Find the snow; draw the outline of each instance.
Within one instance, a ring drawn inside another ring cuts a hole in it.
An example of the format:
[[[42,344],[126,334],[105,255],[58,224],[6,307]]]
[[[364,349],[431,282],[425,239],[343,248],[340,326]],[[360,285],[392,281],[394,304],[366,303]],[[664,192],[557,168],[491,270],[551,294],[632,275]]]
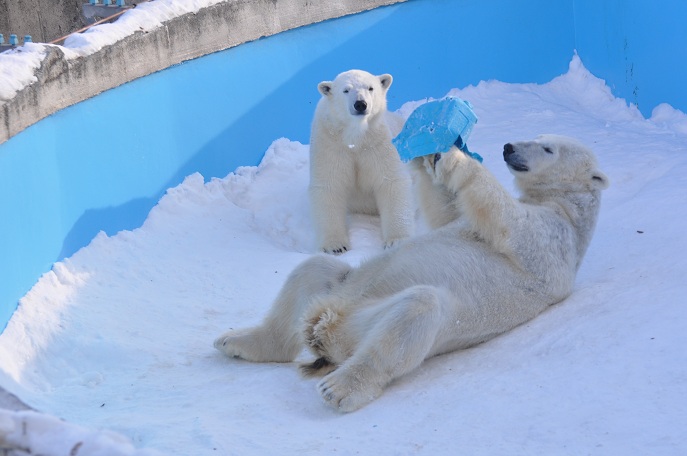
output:
[[[46,46],[41,44],[32,43],[28,43],[24,46],[0,53],[0,106],[12,98],[15,94],[26,86],[38,80],[35,74],[36,69],[39,67],[47,51]]]
[[[76,455],[123,456],[153,456],[161,454],[153,450],[145,451],[140,451],[133,447],[130,441],[121,435],[108,431],[89,430],[82,427],[62,422],[56,418],[31,411],[25,411],[14,413],[0,410],[0,449],[10,448],[20,455],[28,454],[43,455]]]
[[[393,383],[378,400],[350,415],[328,409],[315,392],[315,380],[300,378],[295,363],[254,364],[222,356],[211,344],[224,330],[258,324],[291,269],[315,252],[307,198],[308,146],[283,138],[275,140],[258,167],[246,167],[207,183],[196,173],[167,192],[141,228],[109,237],[101,233],[88,245],[44,275],[27,294],[0,339],[0,384],[43,413],[0,411],[0,447],[27,448],[44,455],[73,454],[176,454],[180,455],[343,454],[532,454],[675,455],[687,453],[683,430],[687,419],[687,332],[685,328],[687,288],[687,116],[667,105],[659,105],[648,120],[612,92],[574,56],[567,73],[544,85],[486,81],[447,93],[471,102],[479,119],[470,138],[470,149],[483,155],[484,163],[511,192],[513,182],[501,158],[502,144],[548,132],[575,136],[594,149],[612,187],[605,191],[597,230],[570,297],[531,322],[480,346],[431,359],[416,371]],[[355,216],[352,220],[353,249],[341,257],[354,265],[381,250],[378,218]],[[422,100],[407,103],[398,112],[406,117]]]
[[[136,32],[150,32],[161,26],[164,22],[188,13],[196,13],[201,9],[227,0],[156,0],[152,2],[147,1],[143,3],[138,3],[136,7],[128,10],[120,16],[116,22],[105,24],[90,28],[83,33],[70,35],[61,46],[47,44],[31,43],[0,53],[0,107],[12,98],[19,91],[37,80],[35,72],[40,66],[49,46],[57,46],[64,52],[67,59],[73,59],[93,54],[106,46],[114,43]]]

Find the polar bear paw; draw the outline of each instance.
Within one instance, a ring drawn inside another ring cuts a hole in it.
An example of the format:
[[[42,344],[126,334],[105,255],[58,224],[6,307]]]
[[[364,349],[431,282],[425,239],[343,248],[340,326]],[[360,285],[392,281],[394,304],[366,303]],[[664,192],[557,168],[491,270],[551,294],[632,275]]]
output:
[[[240,358],[253,361],[257,361],[258,356],[254,349],[257,345],[257,338],[253,329],[244,329],[242,330],[233,330],[226,333],[217,338],[214,342],[214,347],[228,356]]]
[[[332,243],[334,244],[327,245],[323,247],[322,246],[322,251],[327,254],[340,255],[348,251],[350,249],[349,248],[346,244],[342,243]]]
[[[400,245],[404,240],[403,238],[397,238],[399,239],[394,239],[388,240],[384,242],[384,249],[391,249]]]
[[[454,147],[448,152],[441,154],[436,154],[434,162],[434,171],[436,179],[442,179],[452,174],[456,168],[460,166],[467,159],[466,155]]]
[[[479,162],[471,158],[465,153],[454,147],[448,152],[441,154],[436,154],[437,156],[432,159],[428,159],[425,165],[436,184],[443,185],[451,191],[457,192],[475,171],[475,167],[479,166]],[[430,172],[430,166],[433,168]]]
[[[424,169],[430,176],[434,176],[437,163],[442,158],[440,153],[433,154],[421,157],[416,157],[413,161],[413,165],[418,171],[424,167]]]
[[[306,318],[306,324],[304,332],[305,342],[314,354],[325,358],[330,359],[336,350],[337,333],[342,320],[341,315],[335,310],[328,308],[315,309],[311,317]]]
[[[317,390],[328,405],[342,412],[351,412],[359,409],[368,404],[380,396],[383,390],[382,387],[373,382],[367,381],[359,375],[353,375],[349,369],[341,368],[324,377],[317,385]]]
[[[230,357],[240,358],[248,361],[257,362],[287,362],[292,361],[293,356],[288,352],[288,348],[283,343],[279,346],[270,337],[265,335],[261,327],[256,327],[230,331],[217,338],[214,342],[214,346],[216,349]]]

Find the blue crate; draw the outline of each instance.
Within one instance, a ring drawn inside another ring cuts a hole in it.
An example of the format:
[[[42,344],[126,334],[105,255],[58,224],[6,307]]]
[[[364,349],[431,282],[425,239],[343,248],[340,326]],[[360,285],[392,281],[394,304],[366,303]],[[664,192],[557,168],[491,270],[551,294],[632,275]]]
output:
[[[440,100],[428,102],[420,106],[413,111],[405,123],[401,133],[392,140],[402,160],[406,162],[416,157],[448,152],[454,144],[477,160],[482,161],[480,156],[469,151],[466,144],[468,138],[477,119],[469,102],[456,97],[447,97]]]

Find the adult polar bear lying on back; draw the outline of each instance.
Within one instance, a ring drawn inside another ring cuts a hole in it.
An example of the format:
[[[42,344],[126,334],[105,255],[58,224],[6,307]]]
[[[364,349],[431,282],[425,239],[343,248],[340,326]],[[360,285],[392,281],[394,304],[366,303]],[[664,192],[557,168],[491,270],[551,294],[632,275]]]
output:
[[[391,141],[391,126],[397,134],[403,126],[402,119],[394,123],[395,117],[387,111],[386,94],[392,83],[392,76],[388,74],[376,76],[362,70],[351,70],[340,74],[332,81],[323,81],[317,87],[322,96],[317,106],[311,128],[310,161],[310,199],[318,246],[323,252],[339,254],[350,248],[346,219],[349,212],[379,215],[383,240],[387,247],[410,235],[412,223],[410,179]]]
[[[444,154],[415,159],[423,205],[434,231],[411,239],[355,268],[324,254],[307,260],[292,272],[263,323],[259,327],[229,332],[215,340],[215,346],[228,355],[258,362],[291,362],[300,352],[304,341],[318,360],[302,367],[305,374],[326,374],[316,387],[326,402],[341,411],[353,411],[376,399],[388,383],[418,367],[425,358],[478,344],[529,320],[571,293],[575,276],[593,234],[600,205],[600,193],[608,184],[606,176],[597,169],[595,158],[587,148],[570,139],[558,136],[543,136],[533,141],[505,144],[503,156],[523,196],[516,201],[481,164],[456,149]]]

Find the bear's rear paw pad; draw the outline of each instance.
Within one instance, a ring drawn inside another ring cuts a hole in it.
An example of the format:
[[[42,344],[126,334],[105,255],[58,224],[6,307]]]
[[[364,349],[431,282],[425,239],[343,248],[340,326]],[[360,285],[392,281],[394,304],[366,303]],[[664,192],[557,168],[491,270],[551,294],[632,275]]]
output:
[[[340,327],[343,321],[343,316],[340,311],[329,308],[316,308],[306,320],[304,335],[306,344],[315,355],[319,357],[325,358],[331,362],[341,362],[341,360],[347,358],[340,352],[343,348],[340,343]]]
[[[250,361],[257,362],[266,362],[270,361],[283,362],[282,356],[274,350],[266,337],[262,337],[259,328],[246,328],[248,329],[234,330],[226,333],[217,338],[214,342],[214,347],[228,356],[240,358]],[[290,362],[290,359],[285,360]]]
[[[320,381],[317,386],[318,391],[326,403],[332,407],[342,412],[352,412],[368,404],[380,396],[382,392],[382,388],[373,382],[367,381],[359,376],[349,374],[347,370],[339,369],[329,374]]]
[[[238,330],[234,331],[230,331],[217,338],[214,342],[214,347],[228,356],[249,359],[251,358],[250,354],[251,345],[255,344],[255,338],[253,334],[247,330]]]
[[[306,343],[317,356],[326,357],[333,333],[335,331],[339,317],[338,313],[331,309],[327,309],[321,310],[319,309],[314,312],[314,316],[307,318],[304,334]]]

